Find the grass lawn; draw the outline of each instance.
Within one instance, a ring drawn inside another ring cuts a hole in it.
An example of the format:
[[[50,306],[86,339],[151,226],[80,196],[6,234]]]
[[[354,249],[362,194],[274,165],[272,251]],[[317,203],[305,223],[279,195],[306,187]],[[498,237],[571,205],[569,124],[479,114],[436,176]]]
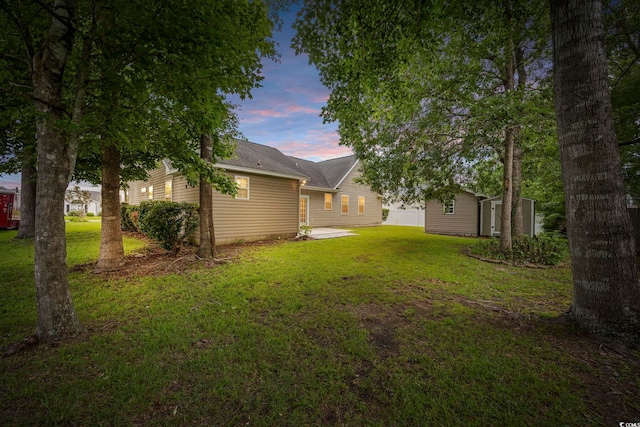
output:
[[[426,235],[419,228],[388,226],[356,230],[358,236],[327,240],[290,242],[248,247],[232,262],[207,268],[196,261],[178,275],[163,267],[154,275],[94,274],[89,267],[71,269],[70,284],[76,310],[88,333],[76,341],[0,359],[0,425],[174,425],[267,426],[346,425],[350,426],[513,425],[617,425],[621,422],[640,422],[640,354],[635,350],[555,324],[548,320],[567,309],[571,300],[571,274],[568,268],[530,269],[482,262],[462,254],[473,239]],[[35,293],[32,276],[34,243],[14,240],[14,230],[0,232],[1,253],[0,346],[2,350],[33,332],[36,322]],[[67,223],[69,266],[96,260],[99,242],[99,223]],[[143,251],[146,243],[128,237],[125,242],[127,252]]]

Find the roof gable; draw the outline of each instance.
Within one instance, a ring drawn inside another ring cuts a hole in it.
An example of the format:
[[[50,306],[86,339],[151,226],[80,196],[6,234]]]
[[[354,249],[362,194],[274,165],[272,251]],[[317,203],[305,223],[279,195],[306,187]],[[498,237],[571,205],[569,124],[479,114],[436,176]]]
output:
[[[295,179],[305,180],[305,187],[310,188],[332,190],[336,190],[339,186],[358,163],[354,155],[318,162],[287,156],[277,149],[264,145],[237,139],[233,157],[219,160],[215,165],[224,169],[269,175],[273,175]],[[164,164],[167,174],[178,172],[169,159],[164,159]]]
[[[235,157],[231,159],[224,159],[219,162],[220,166],[230,165],[259,170],[268,170],[274,172],[294,174],[303,177],[306,181],[306,187],[312,187],[330,189],[336,189],[357,164],[357,160],[354,155],[318,162],[307,160],[285,155],[276,148],[237,139],[236,144]]]

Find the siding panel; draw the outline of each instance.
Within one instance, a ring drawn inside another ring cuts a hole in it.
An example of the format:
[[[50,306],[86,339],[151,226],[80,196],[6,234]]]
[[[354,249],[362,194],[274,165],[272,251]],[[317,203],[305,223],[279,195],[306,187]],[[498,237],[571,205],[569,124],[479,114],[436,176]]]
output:
[[[293,179],[272,177],[245,173],[240,174],[250,178],[250,199],[240,200],[214,191],[213,209],[216,243],[221,244],[244,240],[253,240],[277,236],[292,236],[298,233],[299,181]],[[149,181],[137,181],[130,183],[130,204],[137,204],[146,199],[140,189],[150,185],[154,185],[154,200],[164,200],[164,181],[169,177],[163,167],[151,171]],[[182,175],[174,175],[172,182],[172,201],[177,202],[199,203],[199,186],[190,186]],[[228,175],[234,178],[233,172]]]
[[[429,233],[440,234],[470,236],[477,236],[478,232],[478,206],[476,196],[470,193],[459,193],[455,195],[454,210],[454,214],[443,214],[443,204],[435,200],[430,200],[426,202],[425,209],[425,232]]]
[[[361,175],[357,167],[344,179],[340,186],[337,193],[332,193],[332,210],[325,210],[324,197],[325,192],[306,190],[303,185],[301,194],[309,196],[309,224],[313,227],[358,227],[380,225],[382,222],[382,205],[380,197],[368,187],[354,182],[354,179]],[[342,195],[349,195],[349,214],[341,214],[341,201]],[[358,214],[358,197],[365,197],[365,214]]]

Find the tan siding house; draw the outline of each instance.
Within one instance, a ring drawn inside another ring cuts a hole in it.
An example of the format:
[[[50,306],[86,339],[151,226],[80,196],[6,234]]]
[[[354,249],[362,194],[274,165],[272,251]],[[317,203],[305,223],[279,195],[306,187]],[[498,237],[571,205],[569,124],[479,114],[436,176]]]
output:
[[[467,191],[461,191],[455,195],[454,202],[445,205],[435,200],[427,200],[425,207],[425,233],[467,236],[500,236],[500,228],[502,200],[500,196],[488,198],[484,196]],[[535,236],[535,200],[522,197],[524,232],[531,236]]]
[[[366,186],[356,183],[355,180],[360,174],[356,163],[344,178],[336,189],[318,190],[308,190],[303,185],[301,194],[309,196],[309,224],[313,227],[359,227],[380,225],[382,221],[382,208],[381,199],[378,194],[372,191]],[[342,206],[343,196],[348,196],[348,207],[344,211]]]
[[[274,148],[238,140],[234,158],[221,160],[216,166],[224,169],[238,186],[238,195],[234,197],[214,192],[213,211],[216,243],[222,244],[244,240],[259,240],[268,238],[293,236],[298,233],[300,225],[309,225],[313,227],[334,226],[356,227],[361,226],[380,225],[382,212],[380,197],[364,185],[356,184],[354,180],[359,174],[356,159],[352,156],[315,163],[286,156]],[[172,169],[170,161],[165,160],[163,166],[151,171],[146,181],[136,181],[129,184],[128,199],[130,204],[136,205],[145,200],[171,200],[177,202],[199,203],[199,186],[191,186],[177,170]],[[348,204],[343,214],[341,204],[344,197]]]
[[[444,234],[466,236],[478,236],[479,213],[478,198],[475,194],[467,192],[456,193],[453,202],[445,205],[435,200],[430,200],[426,202],[425,209],[425,233]]]

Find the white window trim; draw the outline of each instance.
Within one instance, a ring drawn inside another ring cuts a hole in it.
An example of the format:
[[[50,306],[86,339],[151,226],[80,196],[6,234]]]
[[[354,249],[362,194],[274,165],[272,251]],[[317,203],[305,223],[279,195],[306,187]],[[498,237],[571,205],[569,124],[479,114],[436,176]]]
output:
[[[341,195],[341,214],[344,215],[349,215],[349,205],[350,201],[349,199],[349,195]],[[347,209],[347,212],[345,212],[344,213],[343,208],[345,205],[343,202],[343,198],[346,197],[347,201],[346,205]]]
[[[358,214],[360,215],[364,215],[366,212],[366,201],[365,196],[358,196]],[[362,206],[363,210],[361,214],[360,209],[360,201],[362,198]]]
[[[153,200],[154,196],[154,189],[153,185],[149,185],[151,186],[148,186],[148,192],[147,190],[148,198],[149,200]]]
[[[165,180],[165,201],[172,201],[173,197],[173,178],[170,178]],[[166,191],[169,190],[168,192]]]
[[[454,215],[455,213],[455,199],[450,202],[451,203],[445,204],[443,204],[443,214],[448,215]],[[450,204],[451,206],[451,212],[449,212],[447,211]]]
[[[333,195],[330,193],[324,193],[324,210],[327,211],[331,211],[333,207]],[[327,196],[330,196],[330,208],[327,208]]]
[[[246,176],[245,176],[238,175],[234,176],[234,183],[235,181],[237,187],[240,188],[237,183],[238,178],[242,179],[246,179],[247,180],[247,184],[246,191],[247,189],[247,194],[246,198],[244,197],[238,197],[237,193],[234,199],[241,200],[249,200],[250,198],[250,177]]]

